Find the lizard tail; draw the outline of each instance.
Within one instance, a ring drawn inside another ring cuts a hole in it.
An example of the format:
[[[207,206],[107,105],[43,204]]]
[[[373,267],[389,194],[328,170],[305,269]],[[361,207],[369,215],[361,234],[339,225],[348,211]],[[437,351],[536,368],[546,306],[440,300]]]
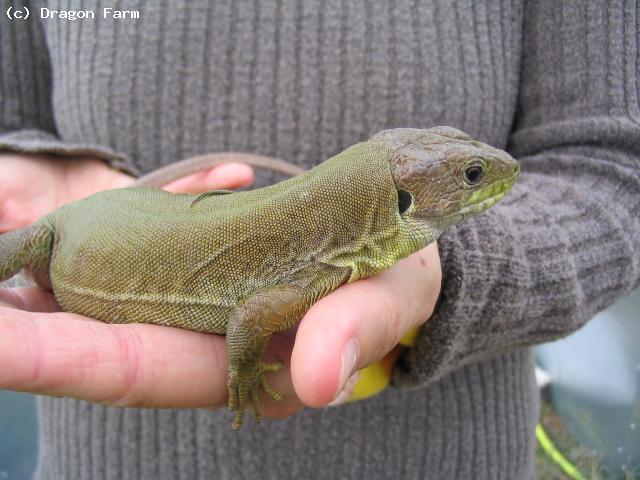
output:
[[[22,268],[27,267],[38,285],[47,289],[51,288],[49,277],[49,266],[53,242],[53,230],[43,224],[34,224],[27,227],[9,232],[0,236],[0,281],[5,281],[19,272]]]

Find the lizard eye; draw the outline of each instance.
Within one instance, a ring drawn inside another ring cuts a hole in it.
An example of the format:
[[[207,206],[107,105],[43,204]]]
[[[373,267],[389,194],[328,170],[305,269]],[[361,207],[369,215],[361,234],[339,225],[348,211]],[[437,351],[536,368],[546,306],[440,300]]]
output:
[[[475,185],[480,182],[484,174],[484,169],[482,165],[483,164],[475,163],[470,165],[466,168],[464,172],[464,176],[466,181],[469,185]]]
[[[405,190],[398,190],[398,208],[400,214],[403,214],[408,210],[412,203],[413,199],[411,193]]]

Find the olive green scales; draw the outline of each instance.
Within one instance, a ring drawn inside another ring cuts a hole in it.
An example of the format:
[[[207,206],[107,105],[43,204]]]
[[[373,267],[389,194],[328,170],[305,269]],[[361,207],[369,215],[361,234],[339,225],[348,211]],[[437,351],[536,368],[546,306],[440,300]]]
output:
[[[62,309],[111,323],[150,323],[220,334],[227,336],[229,407],[236,412],[233,427],[239,429],[249,400],[259,420],[258,388],[262,386],[277,401],[280,397],[264,374],[281,366],[260,361],[272,333],[290,328],[298,322],[313,303],[342,284],[376,274],[436,240],[445,228],[494,205],[508,192],[519,174],[518,164],[507,153],[474,140],[450,126],[427,129],[389,129],[347,149],[304,174],[268,187],[247,192],[210,191],[200,195],[175,194],[148,187],[134,187],[102,192],[60,208],[26,228],[0,236],[0,280],[7,279],[26,266],[40,287],[51,289]]]

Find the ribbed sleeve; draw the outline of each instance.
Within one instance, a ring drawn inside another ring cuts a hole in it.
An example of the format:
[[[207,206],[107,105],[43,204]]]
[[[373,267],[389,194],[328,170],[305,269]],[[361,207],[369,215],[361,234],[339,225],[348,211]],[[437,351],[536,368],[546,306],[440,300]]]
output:
[[[83,158],[95,158],[108,161],[112,166],[135,173],[128,162],[123,162],[123,155],[115,152],[106,145],[65,141],[58,136],[52,106],[52,94],[54,86],[43,24],[35,19],[38,5],[33,2],[1,1],[2,16],[0,22],[0,151],[31,154],[46,154],[59,156]],[[25,4],[33,17],[27,20],[9,20],[5,13],[10,5],[15,9],[23,9]]]
[[[640,273],[640,116],[638,102],[638,23],[636,2],[606,3],[553,2],[531,2],[525,7],[518,110],[509,148],[521,162],[522,176],[507,199],[485,215],[445,232],[439,243],[443,269],[443,288],[437,312],[427,323],[416,348],[406,354],[394,377],[398,384],[425,384],[469,362],[480,360],[518,347],[555,339],[573,332],[598,312],[638,285]]]

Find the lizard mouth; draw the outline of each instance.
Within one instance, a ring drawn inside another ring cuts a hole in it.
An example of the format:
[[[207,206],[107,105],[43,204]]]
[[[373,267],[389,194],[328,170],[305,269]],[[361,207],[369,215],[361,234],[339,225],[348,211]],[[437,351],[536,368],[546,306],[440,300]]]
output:
[[[515,175],[514,177],[498,181],[472,193],[463,207],[456,213],[465,215],[470,214],[476,214],[490,208],[503,198],[512,187],[515,182]]]
[[[456,212],[444,217],[448,223],[456,223],[469,217],[480,213],[492,207],[505,197],[514,184],[518,173],[507,179],[497,181],[487,186],[472,193],[463,207]]]

